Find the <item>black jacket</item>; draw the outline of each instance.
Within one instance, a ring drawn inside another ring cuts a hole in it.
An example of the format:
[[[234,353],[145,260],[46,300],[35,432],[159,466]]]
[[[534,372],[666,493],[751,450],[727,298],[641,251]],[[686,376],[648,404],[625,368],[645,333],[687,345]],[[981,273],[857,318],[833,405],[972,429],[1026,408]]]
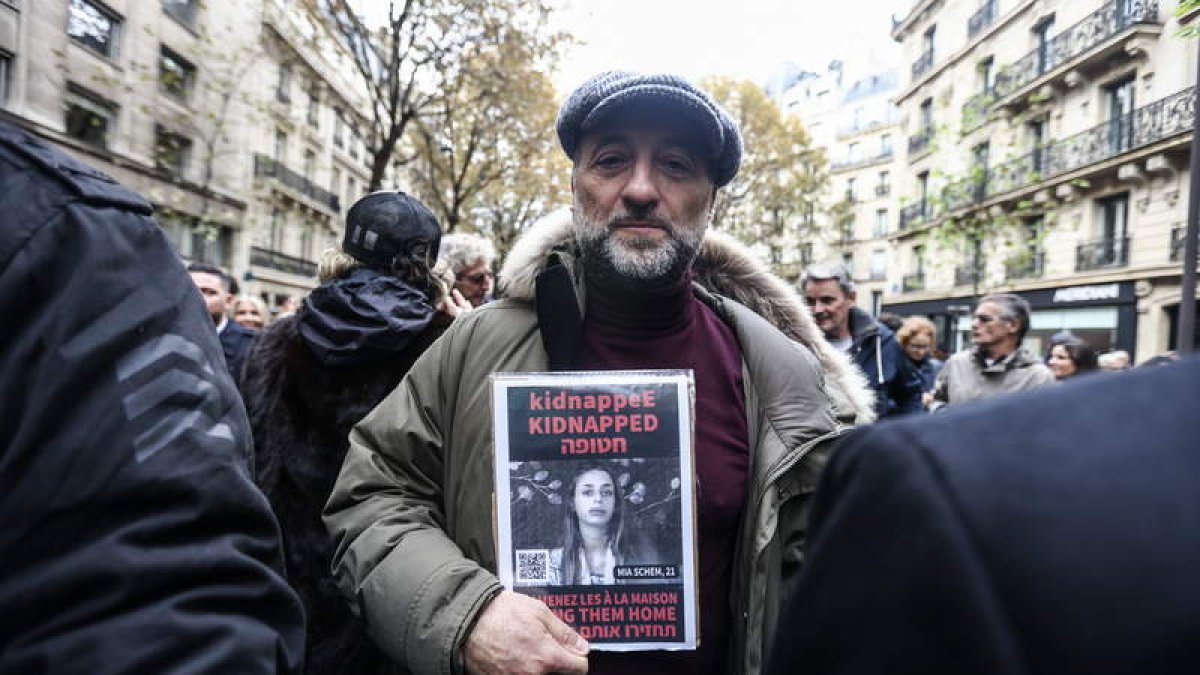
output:
[[[5,124],[0,128],[0,323],[0,627],[0,673],[272,673],[298,670],[302,656],[303,618],[299,603],[283,579],[278,528],[265,500],[249,478],[250,440],[245,414],[231,380],[223,370],[220,348],[201,298],[142,200],[104,175]]]
[[[390,357],[334,367],[322,365],[297,328],[310,308],[302,307],[297,313],[272,323],[261,335],[245,371],[242,388],[256,444],[256,478],[281,522],[290,583],[300,596],[308,617],[305,674],[373,674],[396,668],[370,640],[360,619],[350,611],[350,601],[338,590],[330,573],[334,545],[320,517],[349,447],[349,430],[397,386],[412,364],[444,329],[445,323],[435,323]]]
[[[232,320],[228,320],[224,330],[219,333],[219,339],[229,372],[234,378],[235,382],[241,383],[246,360],[252,350],[259,333],[243,326]]]
[[[852,344],[849,355],[862,371],[875,393],[877,418],[914,413],[925,412],[921,402],[922,384],[910,361],[904,353],[891,330],[857,307],[852,307],[849,316]]]
[[[1200,663],[1200,457],[1194,426],[1195,411],[1200,410],[1200,359],[1165,368],[1095,377],[1053,388],[983,401],[935,416],[881,424],[852,434],[832,455],[813,506],[810,545],[794,593],[789,594],[769,673],[824,674],[924,673],[1110,675],[1195,673]]]

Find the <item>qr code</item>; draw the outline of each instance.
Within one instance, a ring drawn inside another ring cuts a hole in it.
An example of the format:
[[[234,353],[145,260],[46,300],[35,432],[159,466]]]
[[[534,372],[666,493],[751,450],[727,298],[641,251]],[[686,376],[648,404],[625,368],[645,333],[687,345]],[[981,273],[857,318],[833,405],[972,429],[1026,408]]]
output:
[[[549,549],[537,549],[533,550],[516,550],[516,568],[515,579],[517,583],[547,583],[549,579]]]

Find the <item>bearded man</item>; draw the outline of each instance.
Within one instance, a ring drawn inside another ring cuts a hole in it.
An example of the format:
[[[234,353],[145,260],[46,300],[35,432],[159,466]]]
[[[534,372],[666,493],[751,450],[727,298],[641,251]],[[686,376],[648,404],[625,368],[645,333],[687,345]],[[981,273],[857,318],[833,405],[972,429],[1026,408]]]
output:
[[[324,515],[337,543],[334,565],[339,584],[354,600],[376,644],[413,673],[758,673],[773,635],[781,580],[798,564],[804,512],[829,446],[846,421],[871,419],[870,393],[845,357],[827,346],[797,295],[735,242],[707,231],[717,190],[735,178],[742,152],[739,128],[710,96],[678,76],[608,72],[583,83],[564,103],[556,126],[560,143],[572,160],[573,218],[547,218],[515,245],[500,276],[503,298],[461,318],[419,359],[396,390],[351,432],[349,452]],[[589,653],[588,644],[537,600],[502,589],[494,573],[492,428],[489,376],[496,371],[687,369],[694,370],[701,646],[688,652]]]

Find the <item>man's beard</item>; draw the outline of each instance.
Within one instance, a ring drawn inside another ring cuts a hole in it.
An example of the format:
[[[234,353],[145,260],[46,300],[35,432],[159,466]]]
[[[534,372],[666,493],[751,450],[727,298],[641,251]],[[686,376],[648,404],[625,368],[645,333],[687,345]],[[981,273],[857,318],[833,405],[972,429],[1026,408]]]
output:
[[[679,223],[676,227],[652,214],[632,213],[622,208],[602,222],[590,219],[582,205],[576,197],[574,212],[575,236],[590,278],[603,284],[632,288],[669,283],[681,279],[695,259],[701,244],[701,239],[709,213],[707,209],[697,214],[696,221]],[[617,237],[614,225],[624,220],[637,220],[661,227],[665,231],[666,237]]]

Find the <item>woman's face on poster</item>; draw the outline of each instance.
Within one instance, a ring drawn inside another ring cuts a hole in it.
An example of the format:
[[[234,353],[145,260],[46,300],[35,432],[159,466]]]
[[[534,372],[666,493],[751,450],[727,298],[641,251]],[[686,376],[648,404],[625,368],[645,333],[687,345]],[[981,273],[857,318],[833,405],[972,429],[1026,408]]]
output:
[[[615,506],[615,486],[609,473],[602,470],[589,470],[580,475],[575,483],[574,506],[575,512],[580,524],[601,527],[607,526],[612,517]]]

